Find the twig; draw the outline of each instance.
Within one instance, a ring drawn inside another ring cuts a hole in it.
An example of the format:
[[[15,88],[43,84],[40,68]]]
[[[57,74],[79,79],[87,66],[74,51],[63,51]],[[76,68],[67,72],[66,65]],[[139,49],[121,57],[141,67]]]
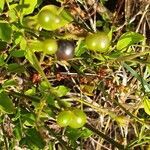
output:
[[[148,9],[150,5],[149,3],[148,5],[146,5],[145,9],[140,20],[136,30],[136,32],[138,32],[142,23],[145,16],[148,11]]]
[[[150,129],[150,125],[141,120],[137,117],[135,116],[131,113],[117,101],[115,99],[114,102],[123,110],[124,110],[125,113],[129,115],[129,116],[133,118],[140,123],[144,125],[149,129]]]
[[[107,136],[98,130],[94,127],[89,124],[85,124],[85,127],[89,129],[104,139],[108,142],[112,144],[112,145],[116,147],[120,150],[127,150],[124,145],[122,145],[111,138]]]

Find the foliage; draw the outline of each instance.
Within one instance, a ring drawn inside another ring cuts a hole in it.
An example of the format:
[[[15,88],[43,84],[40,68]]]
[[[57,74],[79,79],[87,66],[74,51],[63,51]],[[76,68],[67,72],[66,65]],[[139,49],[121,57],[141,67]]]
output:
[[[133,14],[134,11],[127,12],[125,7],[129,6],[126,1],[123,3],[109,0],[89,1],[74,0],[70,1],[60,0],[47,1],[37,0],[0,0],[0,149],[38,149],[65,149],[69,150],[76,149],[145,149],[149,149],[150,137],[150,84],[149,80],[150,76],[149,55],[150,52],[149,39],[149,11],[150,6],[145,2],[141,5],[141,1],[137,1],[137,5],[132,6],[139,5],[140,9],[135,8],[136,14]],[[43,10],[47,12],[42,14]],[[103,49],[103,44],[106,44]]]

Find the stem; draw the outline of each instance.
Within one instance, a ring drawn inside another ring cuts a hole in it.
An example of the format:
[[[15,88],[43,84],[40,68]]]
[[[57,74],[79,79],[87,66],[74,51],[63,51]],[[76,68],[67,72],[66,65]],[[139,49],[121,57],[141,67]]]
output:
[[[41,57],[39,63],[40,61],[40,65],[44,60],[45,56],[46,55],[44,51]]]
[[[123,61],[121,60],[125,61],[129,61],[137,57],[139,57],[146,54],[150,53],[150,51],[143,51],[145,52],[140,52],[138,53],[125,56],[123,56],[119,57],[116,61]]]
[[[4,127],[2,122],[1,127],[3,134],[4,141],[6,150],[9,150],[9,147],[6,136],[5,137],[5,132]]]
[[[76,98],[74,98],[75,100],[81,103],[85,104],[85,105],[90,107],[101,113],[107,113],[108,115],[108,111],[106,109],[100,108],[96,106],[92,105],[92,104],[80,99]]]
[[[132,143],[128,145],[128,148],[131,149],[132,147],[132,149],[136,147],[141,145],[141,146],[145,144],[148,144],[150,140],[149,139],[143,140],[145,141],[140,141],[140,143],[138,139],[136,139],[136,140],[132,142]]]
[[[150,52],[148,49],[147,51],[136,53],[132,54],[134,53],[130,54],[129,54],[125,56],[120,56],[117,58],[110,59],[106,59],[106,62],[111,63],[109,64],[116,62],[125,62],[127,61],[130,62],[128,61],[140,63],[145,63],[149,64],[149,62],[142,62],[141,60],[137,60],[136,58],[150,53]],[[99,61],[98,57],[94,57],[97,58]]]
[[[46,126],[47,130],[49,131],[51,135],[57,139],[65,150],[73,150],[73,148],[72,148],[66,145],[69,145],[63,140],[62,140],[61,136],[63,135],[58,135],[51,129]]]
[[[104,139],[108,142],[112,144],[112,145],[116,147],[120,150],[128,150],[123,146],[125,145],[122,145],[111,138],[107,136],[103,133],[98,130],[94,127],[89,124],[85,124],[85,127],[89,129]]]
[[[58,10],[57,15],[61,15],[59,14],[64,10],[64,6],[61,6]]]
[[[96,112],[108,114],[110,117],[115,118],[113,117],[117,115],[108,109],[98,107],[100,106],[95,106],[92,104],[83,100],[79,99],[75,97],[72,98],[79,102],[85,105],[90,107],[96,111]]]
[[[25,95],[25,94],[13,91],[7,91],[8,94],[18,97],[21,97],[32,100],[36,102],[38,102],[42,99],[36,97]]]
[[[51,87],[51,85],[48,80],[46,76],[39,63],[37,58],[34,53],[35,52],[32,52],[34,61],[36,62],[33,62],[37,65],[38,69],[37,70],[42,76],[49,87]]]
[[[8,0],[5,0],[6,3],[9,10],[10,10],[10,6]]]
[[[35,112],[37,116],[36,119],[37,124],[38,123],[40,119],[40,116],[44,108],[45,105],[46,107],[46,99],[44,99],[48,96],[46,94],[42,99],[38,105],[38,107],[37,107]]]
[[[137,117],[132,114],[127,110],[125,110],[127,109],[123,107],[118,101],[114,100],[115,103],[123,110],[124,110],[125,113],[129,115],[129,116],[133,118],[140,123],[145,125],[148,129],[150,129],[150,125],[141,120]]]

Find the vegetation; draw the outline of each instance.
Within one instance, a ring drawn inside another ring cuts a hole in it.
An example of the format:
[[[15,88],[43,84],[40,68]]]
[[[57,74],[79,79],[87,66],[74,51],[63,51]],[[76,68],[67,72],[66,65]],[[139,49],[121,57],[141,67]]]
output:
[[[131,0],[63,0],[0,0],[0,149],[5,150],[31,150],[89,150],[150,150],[150,56],[150,5],[148,0],[139,0],[135,1]]]

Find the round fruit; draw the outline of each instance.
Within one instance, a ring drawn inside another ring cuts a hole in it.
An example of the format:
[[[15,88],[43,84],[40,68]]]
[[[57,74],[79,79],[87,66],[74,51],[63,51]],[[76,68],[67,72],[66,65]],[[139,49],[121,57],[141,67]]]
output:
[[[56,54],[56,55],[59,61],[60,60],[67,60],[73,58],[74,54],[75,45],[74,44],[72,41],[64,40],[60,40],[58,43],[58,50]]]
[[[110,40],[107,34],[103,32],[97,32],[99,33],[92,34],[87,36],[85,40],[86,45],[89,50],[91,50],[101,52],[106,52],[108,49],[110,44]]]
[[[46,55],[47,54],[51,55],[56,53],[58,47],[57,42],[56,40],[52,39],[45,39],[47,40],[43,41],[43,51]]]
[[[53,30],[57,29],[57,25],[58,27],[61,21],[60,17],[56,15],[49,10],[48,9],[44,9],[40,11],[38,15],[38,22],[41,26],[43,29],[48,30]]]
[[[83,126],[86,122],[86,114],[81,110],[76,108],[76,110],[75,108],[72,112],[73,114],[72,119],[69,124],[70,127],[75,128],[79,128]]]
[[[69,125],[73,115],[71,111],[63,111],[59,113],[57,117],[57,124],[62,127],[65,127]]]

